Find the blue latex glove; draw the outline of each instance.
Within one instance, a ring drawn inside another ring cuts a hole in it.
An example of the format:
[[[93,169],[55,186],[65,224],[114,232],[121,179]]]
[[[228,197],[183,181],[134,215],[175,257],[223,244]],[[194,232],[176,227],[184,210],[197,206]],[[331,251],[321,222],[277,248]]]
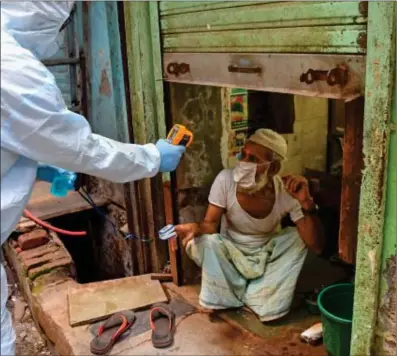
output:
[[[75,173],[59,168],[54,166],[46,165],[39,163],[37,173],[36,179],[42,181],[52,183],[51,188],[51,193],[56,196],[63,197],[67,195],[69,190],[74,190],[74,186],[77,176]]]
[[[186,149],[184,146],[180,146],[171,144],[167,142],[163,139],[161,139],[156,143],[156,147],[160,153],[160,165],[159,172],[170,172],[174,171],[177,167],[183,154],[185,153]]]
[[[40,181],[45,181],[51,183],[52,183],[56,176],[60,173],[57,167],[41,164],[39,164],[38,167],[36,179]]]

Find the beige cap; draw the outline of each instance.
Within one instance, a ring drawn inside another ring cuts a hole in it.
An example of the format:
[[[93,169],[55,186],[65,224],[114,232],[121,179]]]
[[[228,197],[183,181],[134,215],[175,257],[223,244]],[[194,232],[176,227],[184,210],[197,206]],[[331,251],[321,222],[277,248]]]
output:
[[[280,156],[282,160],[285,160],[287,156],[287,143],[285,139],[279,134],[272,130],[268,129],[257,129],[255,133],[248,138],[248,141],[250,141],[263,146],[271,150],[279,156]]]

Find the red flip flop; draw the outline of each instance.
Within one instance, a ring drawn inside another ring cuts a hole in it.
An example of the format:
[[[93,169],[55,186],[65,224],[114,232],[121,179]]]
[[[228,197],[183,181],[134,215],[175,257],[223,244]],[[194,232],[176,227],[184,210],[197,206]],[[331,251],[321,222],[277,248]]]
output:
[[[167,304],[159,303],[153,306],[150,313],[150,323],[152,331],[152,343],[155,348],[164,348],[169,346],[173,344],[174,339],[175,327],[175,313]]]
[[[99,355],[103,355],[109,352],[120,337],[120,336],[132,326],[136,318],[134,312],[130,311],[126,311],[114,314],[107,319],[99,328],[96,337],[91,341],[90,345],[90,349],[93,354]]]

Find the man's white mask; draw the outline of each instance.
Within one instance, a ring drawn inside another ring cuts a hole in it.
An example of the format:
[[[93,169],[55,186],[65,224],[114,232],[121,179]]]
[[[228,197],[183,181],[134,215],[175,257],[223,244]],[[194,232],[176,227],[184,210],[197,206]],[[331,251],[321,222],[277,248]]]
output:
[[[268,182],[268,170],[270,166],[270,163],[264,163],[268,166],[265,172],[261,174],[258,182],[256,179],[256,173],[258,164],[249,162],[245,162],[239,161],[233,171],[233,179],[237,184],[240,191],[252,194],[262,189]]]
[[[246,162],[240,162],[242,161],[238,162],[234,169],[233,174],[234,181],[242,188],[246,189],[250,189],[256,186],[256,175],[257,165],[256,163]]]

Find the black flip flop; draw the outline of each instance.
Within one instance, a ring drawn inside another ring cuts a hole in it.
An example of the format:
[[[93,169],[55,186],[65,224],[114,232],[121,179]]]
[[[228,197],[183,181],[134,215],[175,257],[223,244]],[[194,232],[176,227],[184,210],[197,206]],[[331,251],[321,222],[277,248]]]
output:
[[[120,336],[132,326],[136,318],[134,312],[130,311],[125,311],[118,313],[114,314],[107,319],[99,328],[96,337],[91,341],[90,345],[90,349],[93,354],[99,355],[103,355],[109,352],[120,337]]]
[[[174,339],[175,327],[175,313],[167,304],[159,303],[153,306],[150,312],[150,323],[152,331],[152,343],[155,348],[164,348],[169,346],[173,344]]]

